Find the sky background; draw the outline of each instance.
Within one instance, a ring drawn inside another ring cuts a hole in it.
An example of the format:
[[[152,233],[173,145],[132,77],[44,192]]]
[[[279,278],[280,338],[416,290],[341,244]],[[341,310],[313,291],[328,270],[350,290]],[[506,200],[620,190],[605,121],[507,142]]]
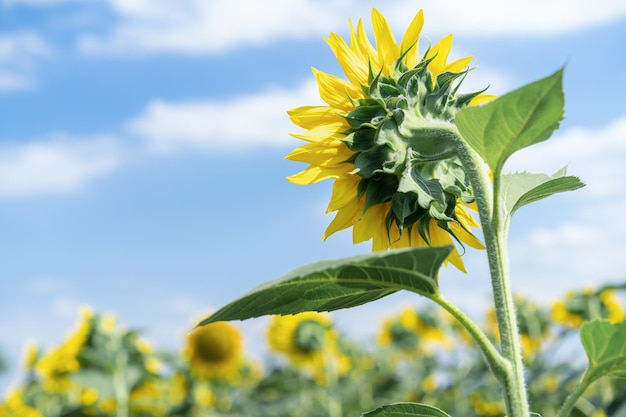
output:
[[[521,210],[513,220],[510,247],[514,290],[546,304],[573,288],[626,281],[625,161],[626,151],[626,3],[622,0],[571,1],[535,0],[500,2],[489,0],[378,1],[343,0],[0,0],[0,351],[9,360],[10,372],[0,376],[0,392],[17,379],[23,345],[32,340],[45,347],[61,341],[77,320],[79,305],[90,304],[96,311],[113,313],[128,327],[141,329],[158,348],[180,349],[182,338],[194,321],[259,284],[305,263],[369,252],[370,244],[352,245],[350,231],[339,232],[324,242],[320,238],[332,216],[324,214],[330,194],[330,181],[300,188],[284,178],[306,167],[282,158],[301,143],[287,134],[299,130],[289,122],[285,111],[296,106],[321,104],[310,67],[341,76],[341,70],[323,39],[332,31],[346,37],[349,19],[363,18],[369,33],[371,9],[375,5],[388,19],[399,39],[418,9],[425,9],[424,47],[450,33],[455,35],[452,57],[475,56],[463,90],[473,91],[490,85],[489,93],[502,94],[565,66],[566,118],[552,140],[515,154],[505,169],[552,173],[565,165],[588,184],[585,189],[552,197]],[[484,253],[469,249],[464,258],[469,274],[447,269],[439,275],[443,293],[471,311],[483,311],[489,303],[490,288]],[[401,304],[426,305],[427,300],[404,292],[333,316],[340,329],[371,340],[384,315],[396,312]],[[261,349],[265,320],[243,322],[249,350]]]

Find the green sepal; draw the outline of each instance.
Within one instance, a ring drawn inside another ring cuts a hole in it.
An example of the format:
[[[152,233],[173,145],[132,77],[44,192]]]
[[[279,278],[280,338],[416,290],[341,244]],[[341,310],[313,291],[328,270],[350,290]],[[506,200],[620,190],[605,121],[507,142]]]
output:
[[[561,192],[572,191],[581,188],[585,185],[578,177],[566,175],[566,166],[551,176],[544,174],[534,174],[525,172],[505,174],[501,176],[501,189],[502,201],[506,216],[511,217],[515,211],[523,206]]]
[[[360,189],[361,184],[366,182],[367,184],[365,190],[366,201],[365,203],[364,212],[369,208],[374,205],[386,202],[391,200],[398,187],[398,178],[394,175],[384,174],[380,176],[372,178],[367,180],[363,179],[359,185]]]
[[[447,413],[436,407],[419,403],[410,403],[397,403],[389,405],[385,405],[365,413],[360,417],[451,417]]]
[[[376,146],[376,142],[377,130],[369,126],[362,125],[360,128],[349,134],[346,138],[342,139],[342,140],[348,147],[351,151],[356,152],[362,152],[367,151],[371,149]]]
[[[378,299],[403,289],[428,297],[438,294],[437,274],[443,262],[453,249],[450,245],[443,247],[420,247],[374,253],[315,263],[301,267],[281,277],[260,286],[201,321],[199,325],[220,321],[241,320],[272,314],[294,314],[306,311],[331,311],[358,306]]]
[[[626,378],[626,321],[619,323],[611,323],[606,320],[598,320],[585,323],[581,326],[580,333],[581,341],[586,352],[589,363],[584,378],[589,383],[603,376]]]
[[[465,107],[456,114],[455,122],[460,133],[465,140],[485,161],[495,175],[499,175],[506,160],[515,152],[531,145],[547,140],[558,127],[563,117],[564,105],[564,96],[562,88],[563,68],[551,75],[529,84],[481,106]]]
[[[397,189],[398,193],[415,193],[417,196],[417,201],[420,207],[427,209],[432,217],[443,220],[452,220],[448,217],[442,215],[447,205],[444,190],[439,180],[434,178],[425,178],[420,171],[420,167],[419,160],[411,150],[409,150],[406,165]]]
[[[353,129],[358,129],[362,125],[366,123],[370,123],[376,120],[382,120],[387,114],[385,109],[380,104],[376,102],[375,104],[361,105],[357,107],[352,111],[345,116],[345,118]]]

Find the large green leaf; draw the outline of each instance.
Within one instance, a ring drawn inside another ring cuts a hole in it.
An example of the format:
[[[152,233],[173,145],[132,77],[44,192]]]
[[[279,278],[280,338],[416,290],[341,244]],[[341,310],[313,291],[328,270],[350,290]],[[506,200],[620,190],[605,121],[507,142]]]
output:
[[[362,414],[362,417],[450,417],[448,414],[436,407],[418,403],[395,403],[397,404],[385,405],[374,410]]]
[[[563,168],[551,176],[544,174],[534,174],[525,172],[506,174],[501,176],[501,192],[504,210],[508,216],[512,216],[515,211],[523,206],[550,196],[560,192],[572,191],[580,188],[585,185],[578,177],[566,175],[566,168]]]
[[[557,128],[563,116],[564,102],[564,97],[562,89],[562,78],[563,70],[561,69],[551,75],[529,84],[502,96],[482,106],[467,107],[458,112],[455,118],[455,122],[462,136],[467,142],[487,163],[494,173],[500,173],[505,162],[514,152],[531,145],[548,139]]]
[[[626,322],[616,323],[611,323],[605,320],[599,320],[582,324],[580,331],[581,340],[587,355],[589,364],[584,378],[589,381],[595,380],[603,376],[608,376],[626,378]]]
[[[438,294],[437,272],[453,248],[449,246],[445,247],[423,247],[374,253],[328,261],[317,262],[297,269],[284,276],[263,284],[240,298],[230,303],[202,321],[200,325],[218,321],[241,320],[271,314],[293,314],[305,311],[331,311],[361,305],[403,289],[427,296]]]

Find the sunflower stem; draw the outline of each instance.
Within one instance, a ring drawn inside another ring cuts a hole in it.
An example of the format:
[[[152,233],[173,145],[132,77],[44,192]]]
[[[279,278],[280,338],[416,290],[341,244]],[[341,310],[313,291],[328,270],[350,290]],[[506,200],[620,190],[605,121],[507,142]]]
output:
[[[508,365],[492,343],[476,323],[455,305],[440,294],[429,297],[435,302],[451,314],[470,334],[478,345],[484,355],[487,362],[492,371],[497,374],[503,373]]]
[[[508,417],[528,417],[530,414],[526,390],[519,332],[512,290],[510,283],[506,240],[508,236],[508,221],[502,218],[502,210],[500,204],[500,171],[493,172],[493,185],[491,185],[484,162],[476,152],[468,146],[456,128],[452,127],[450,132],[457,144],[457,151],[470,180],[478,208],[479,215],[484,237],[491,277],[496,317],[501,341],[501,351],[508,365],[499,372],[494,370],[495,375],[502,384]]]

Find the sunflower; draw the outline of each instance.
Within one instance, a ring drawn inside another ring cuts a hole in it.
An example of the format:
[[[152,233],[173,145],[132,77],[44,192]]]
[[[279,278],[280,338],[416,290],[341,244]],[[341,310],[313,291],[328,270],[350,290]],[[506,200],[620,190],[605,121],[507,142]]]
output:
[[[450,350],[452,347],[452,340],[441,327],[444,323],[442,318],[429,311],[417,312],[411,308],[404,308],[398,316],[391,317],[385,320],[378,335],[378,343],[382,346],[391,346],[408,353],[418,353],[417,347],[423,353],[430,353],[436,345]]]
[[[226,322],[216,322],[197,328],[187,336],[186,345],[184,352],[185,358],[189,361],[192,372],[198,376],[213,379],[219,379],[230,380],[238,376],[242,358],[242,337],[240,331],[232,325]]]
[[[590,289],[586,289],[577,293],[572,291],[568,292],[565,300],[560,300],[553,303],[551,316],[553,320],[566,326],[572,328],[578,328],[586,321],[597,319],[606,319],[613,323],[619,322],[626,319],[626,313],[613,289],[606,289],[599,291],[594,291]]]
[[[9,392],[4,403],[0,402],[0,416],[5,417],[42,417],[43,415],[40,411],[24,402],[23,393],[23,389],[16,389]]]
[[[267,341],[271,351],[285,355],[297,367],[310,367],[314,369],[323,369],[325,356],[336,348],[337,334],[333,329],[331,320],[326,314],[315,312],[305,312],[293,315],[272,316],[267,332]]]
[[[35,365],[36,370],[46,388],[55,391],[67,392],[72,385],[69,375],[79,370],[81,366],[79,355],[82,350],[85,346],[88,338],[93,328],[94,318],[92,310],[88,307],[81,308],[81,319],[76,328],[61,345],[49,351],[38,360]]]
[[[418,49],[419,36],[424,22],[422,10],[413,19],[401,41],[397,43],[386,19],[373,8],[372,22],[375,38],[375,47],[368,39],[360,19],[356,28],[350,22],[350,43],[333,33],[326,39],[344,71],[347,80],[313,69],[320,95],[327,105],[298,107],[288,112],[292,122],[308,131],[291,135],[307,143],[288,154],[285,159],[307,163],[311,166],[287,179],[296,184],[307,185],[326,179],[335,179],[327,212],[337,212],[324,234],[324,239],[338,231],[352,227],[354,244],[370,240],[374,251],[413,246],[432,246],[453,245],[454,241],[476,248],[484,247],[470,230],[479,225],[466,209],[475,209],[472,190],[450,135],[454,116],[459,109],[490,100],[494,96],[478,93],[456,94],[460,83],[469,70],[468,65],[473,57],[466,57],[447,64],[453,37],[449,35],[427,49],[420,59]],[[455,248],[446,261],[465,271],[459,251]]]
[[[520,336],[520,341],[522,352],[525,357],[529,358],[537,354],[540,350],[551,337],[549,314],[547,310],[521,296],[515,296],[516,315],[518,321]],[[496,340],[500,340],[495,311],[492,307],[487,313],[488,331]]]

